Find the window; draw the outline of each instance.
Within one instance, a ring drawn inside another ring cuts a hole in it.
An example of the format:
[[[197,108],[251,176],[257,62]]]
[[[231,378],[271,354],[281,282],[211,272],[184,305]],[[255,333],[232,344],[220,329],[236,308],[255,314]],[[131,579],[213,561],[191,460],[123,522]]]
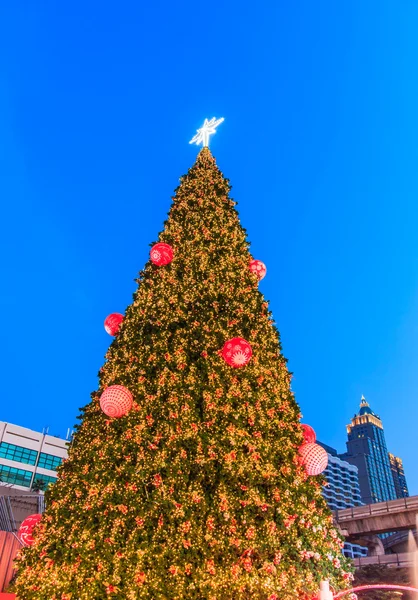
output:
[[[60,457],[41,452],[40,455],[38,465],[39,467],[55,471],[57,468],[61,463],[63,459]]]
[[[0,457],[32,465],[36,465],[37,452],[23,447],[11,444],[4,442],[0,442]]]
[[[32,476],[32,472],[21,469],[16,469],[16,468],[0,464],[0,478],[2,482],[23,486],[29,488],[30,486]]]

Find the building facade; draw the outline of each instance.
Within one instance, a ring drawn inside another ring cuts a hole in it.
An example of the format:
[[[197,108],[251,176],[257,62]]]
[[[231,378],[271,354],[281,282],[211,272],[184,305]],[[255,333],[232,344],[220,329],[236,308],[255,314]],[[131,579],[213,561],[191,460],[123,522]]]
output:
[[[12,424],[0,421],[0,486],[12,487],[22,490],[43,489],[48,485],[56,481],[57,475],[56,471],[63,459],[67,457],[68,447],[68,441]]]
[[[397,499],[397,495],[388,452],[385,439],[382,421],[378,415],[373,412],[363,396],[361,400],[359,413],[355,414],[351,422],[347,427],[348,439],[347,444],[347,452],[339,457],[357,467],[362,501],[367,504]]]
[[[397,498],[409,497],[409,493],[405,476],[402,459],[393,455],[394,454],[389,453],[389,460]]]
[[[360,489],[358,477],[358,471],[357,467],[338,457],[335,449],[318,442],[324,447],[328,454],[328,465],[323,474],[325,476],[327,484],[323,489],[323,495],[327,502],[331,510],[339,510],[362,505]]]
[[[321,445],[328,453],[328,464],[323,474],[326,480],[326,485],[323,486],[322,493],[330,509],[334,511],[362,505],[357,467],[338,457],[336,450],[318,441],[317,443]],[[359,545],[345,542],[343,551],[344,555],[352,559],[367,556],[368,548]]]

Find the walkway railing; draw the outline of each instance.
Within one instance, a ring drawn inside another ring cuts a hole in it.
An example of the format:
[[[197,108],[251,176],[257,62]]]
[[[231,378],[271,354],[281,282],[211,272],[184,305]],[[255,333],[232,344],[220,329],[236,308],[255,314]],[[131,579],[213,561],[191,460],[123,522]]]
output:
[[[372,516],[373,517],[378,515],[410,511],[418,511],[418,496],[411,496],[411,497],[365,505],[339,510],[333,512],[338,523],[342,524],[345,521],[351,521],[356,519],[360,519]]]

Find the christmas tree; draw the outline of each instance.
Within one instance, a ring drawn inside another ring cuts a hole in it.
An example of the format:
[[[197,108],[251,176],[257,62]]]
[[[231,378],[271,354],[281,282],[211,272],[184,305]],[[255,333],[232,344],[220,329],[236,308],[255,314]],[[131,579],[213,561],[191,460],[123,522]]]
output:
[[[321,494],[321,480],[308,476],[298,451],[304,440],[299,408],[290,387],[290,377],[267,303],[259,291],[257,269],[250,269],[249,244],[230,195],[230,188],[208,148],[204,147],[186,176],[182,177],[152,259],[140,274],[136,291],[99,373],[99,388],[82,412],[67,459],[60,469],[58,481],[46,494],[47,509],[34,534],[34,544],[20,552],[15,590],[20,600],[132,599],[160,600],[263,600],[313,598],[322,579],[328,579],[335,588],[345,588],[350,577],[340,550],[342,543]],[[128,403],[119,419],[106,416],[105,393],[109,391]],[[226,343],[239,337],[235,354]]]

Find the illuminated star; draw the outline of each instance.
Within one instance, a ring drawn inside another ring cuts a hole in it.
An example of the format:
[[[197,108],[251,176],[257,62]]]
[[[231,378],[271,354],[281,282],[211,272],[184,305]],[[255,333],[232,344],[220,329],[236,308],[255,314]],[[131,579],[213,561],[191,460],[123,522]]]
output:
[[[205,119],[204,123],[202,128],[198,129],[196,134],[190,142],[190,144],[195,143],[198,145],[201,144],[206,148],[209,144],[209,136],[215,133],[217,126],[223,122],[225,118],[216,119],[214,116],[211,120]]]

